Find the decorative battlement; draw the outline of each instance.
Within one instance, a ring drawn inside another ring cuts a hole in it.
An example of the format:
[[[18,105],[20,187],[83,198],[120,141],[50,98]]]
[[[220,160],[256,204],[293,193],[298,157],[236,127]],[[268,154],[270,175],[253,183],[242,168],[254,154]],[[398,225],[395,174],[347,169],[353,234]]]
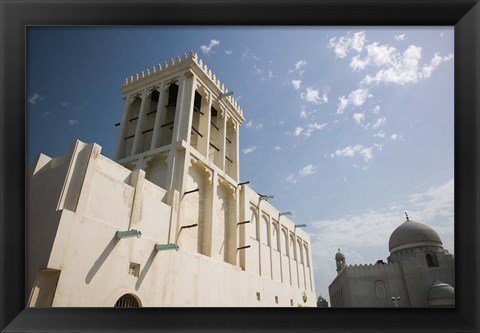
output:
[[[385,271],[390,270],[395,270],[399,268],[399,264],[394,262],[395,263],[389,263],[367,264],[351,265],[345,266],[344,270],[345,269],[349,271],[356,271],[363,270],[361,271],[372,270],[376,270],[380,271],[383,270]]]
[[[148,68],[136,74],[126,78],[123,87],[127,86],[142,80],[148,78],[158,75],[164,71],[169,70],[173,67],[179,66],[189,61],[195,63],[204,73],[213,82],[220,92],[220,94],[226,93],[229,91],[225,86],[208,67],[200,58],[199,60],[197,53],[190,51],[189,54],[185,53],[182,57],[178,56],[176,60],[173,58],[168,62],[164,61],[163,65],[159,63],[158,65],[154,65],[151,69]],[[223,99],[228,101],[235,110],[243,116],[243,111],[240,107],[235,99],[231,96],[227,96]]]

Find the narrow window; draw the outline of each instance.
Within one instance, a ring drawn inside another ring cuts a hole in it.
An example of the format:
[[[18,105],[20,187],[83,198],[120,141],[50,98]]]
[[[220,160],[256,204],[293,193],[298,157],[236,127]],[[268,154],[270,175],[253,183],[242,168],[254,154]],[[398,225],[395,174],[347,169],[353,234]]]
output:
[[[438,263],[436,258],[433,254],[429,253],[427,253],[426,256],[427,266],[430,267],[438,267]]]
[[[137,277],[139,276],[140,266],[139,264],[131,262],[129,266],[129,272],[128,270],[129,275],[131,275]]]

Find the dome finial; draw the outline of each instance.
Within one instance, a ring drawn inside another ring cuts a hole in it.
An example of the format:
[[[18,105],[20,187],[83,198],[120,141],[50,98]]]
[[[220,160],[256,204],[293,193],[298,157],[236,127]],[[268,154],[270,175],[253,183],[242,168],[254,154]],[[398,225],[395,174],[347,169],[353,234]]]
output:
[[[405,212],[407,222],[408,220],[409,222],[409,218],[407,212]]]

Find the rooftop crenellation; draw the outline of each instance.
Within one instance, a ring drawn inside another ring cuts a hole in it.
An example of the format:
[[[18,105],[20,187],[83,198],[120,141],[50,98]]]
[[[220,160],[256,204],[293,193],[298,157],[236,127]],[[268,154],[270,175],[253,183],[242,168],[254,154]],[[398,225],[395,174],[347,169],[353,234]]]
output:
[[[154,75],[158,75],[165,70],[173,67],[190,60],[196,63],[199,67],[214,83],[221,93],[229,92],[225,86],[208,67],[198,56],[196,52],[190,51],[189,54],[185,53],[182,57],[178,56],[177,59],[171,58],[170,62],[164,61],[163,67],[160,63],[158,65],[154,65],[151,69],[148,68],[134,75],[131,75],[130,78],[126,77],[125,80],[124,86],[126,86],[133,83],[152,76]],[[224,98],[229,101],[232,106],[243,116],[243,111],[240,107],[235,99],[231,95]]]

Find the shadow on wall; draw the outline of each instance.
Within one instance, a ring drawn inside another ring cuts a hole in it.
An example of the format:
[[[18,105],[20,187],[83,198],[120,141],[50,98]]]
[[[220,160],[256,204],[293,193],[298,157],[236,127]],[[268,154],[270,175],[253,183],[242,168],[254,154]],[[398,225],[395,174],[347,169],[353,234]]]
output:
[[[98,258],[94,263],[92,267],[88,273],[85,279],[85,283],[89,284],[100,268],[106,260],[115,247],[119,240],[119,239],[114,236],[110,241],[106,247]]]
[[[143,282],[143,281],[149,270],[158,252],[154,250],[153,249],[137,281],[135,286],[135,290],[138,290]]]

